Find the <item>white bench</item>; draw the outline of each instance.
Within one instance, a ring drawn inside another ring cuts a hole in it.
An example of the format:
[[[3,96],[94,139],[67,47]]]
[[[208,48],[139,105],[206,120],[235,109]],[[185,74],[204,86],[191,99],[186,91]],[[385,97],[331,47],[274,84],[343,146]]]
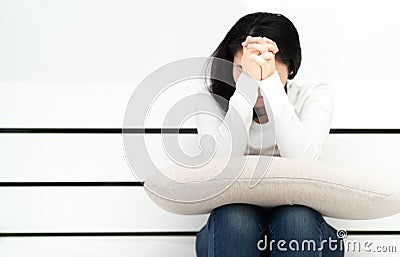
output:
[[[52,86],[48,84],[29,85],[19,84],[11,86],[0,85],[8,91],[0,96],[1,115],[0,120],[0,205],[0,256],[161,256],[194,256],[194,246],[195,234],[207,219],[207,215],[184,216],[167,213],[149,200],[140,182],[135,179],[125,159],[120,131],[125,107],[131,92],[131,85],[121,85],[117,88],[109,86],[90,87],[73,84]],[[372,168],[383,174],[396,174],[399,169],[400,130],[373,130],[368,134],[353,121],[348,127],[356,130],[332,129],[322,159],[335,161]],[[336,227],[348,230],[349,238],[368,238],[385,245],[398,245],[400,241],[400,214],[392,217],[369,221],[346,221],[327,218],[328,222]],[[166,157],[153,149],[160,149],[160,134],[145,134],[155,156],[161,160]],[[343,113],[339,107],[332,124],[349,123],[348,113]],[[374,112],[383,111],[385,107],[381,105],[378,111],[372,107],[358,105],[351,112]],[[196,134],[183,134],[183,140],[190,143],[194,141]],[[352,98],[338,98],[341,106]],[[374,256],[368,254],[348,253],[348,256]],[[396,121],[386,121],[390,129]],[[370,122],[372,129],[380,128],[374,123]],[[133,139],[144,134],[132,134]],[[78,128],[92,128],[90,132]],[[67,128],[59,134],[61,128]]]

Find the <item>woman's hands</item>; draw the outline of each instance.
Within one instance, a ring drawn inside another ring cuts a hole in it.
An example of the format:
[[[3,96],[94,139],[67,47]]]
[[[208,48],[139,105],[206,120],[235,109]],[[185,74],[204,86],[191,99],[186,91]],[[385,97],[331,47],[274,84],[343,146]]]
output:
[[[243,48],[243,53],[241,62],[243,71],[251,76],[255,79],[260,81],[272,75],[275,71],[275,54],[279,51],[275,42],[267,38],[263,37],[254,37],[248,36],[242,44]],[[258,97],[254,107],[254,109],[257,114],[256,121],[261,124],[266,123],[269,121],[260,88],[258,88]]]
[[[256,80],[260,81],[262,77],[261,74],[261,67],[258,62],[255,61],[255,57],[259,55],[258,51],[254,50],[252,49],[254,48],[250,48],[246,45],[249,44],[243,45],[246,41],[242,43],[243,48],[241,62],[242,70]]]
[[[242,44],[243,48],[243,53],[241,61],[243,70],[245,72],[251,76],[255,79],[260,81],[272,75],[275,71],[275,55],[279,50],[275,42],[265,37],[254,37],[248,36]]]

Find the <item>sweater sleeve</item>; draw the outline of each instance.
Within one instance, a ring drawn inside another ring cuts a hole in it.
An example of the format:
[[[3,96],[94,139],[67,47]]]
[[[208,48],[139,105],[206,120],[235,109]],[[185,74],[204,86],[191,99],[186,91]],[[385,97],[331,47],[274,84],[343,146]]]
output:
[[[215,156],[237,156],[244,155],[247,147],[249,132],[253,117],[253,108],[258,96],[258,89],[259,85],[256,81],[246,74],[242,73],[239,77],[236,84],[236,89],[229,101],[227,111],[222,111],[220,104],[216,101],[210,93],[200,94],[196,99],[196,119],[198,132],[199,144],[201,149],[202,155],[206,157]],[[226,100],[218,96],[218,101]]]
[[[269,105],[275,124],[275,133],[276,141],[282,157],[286,157],[312,159],[319,159],[323,149],[330,130],[331,121],[333,113],[333,101],[334,103],[333,93],[329,85],[325,84],[318,84],[308,88],[307,96],[300,113],[299,118],[295,112],[294,107],[289,101],[277,71],[275,71],[271,76],[261,81],[260,88],[264,98]]]

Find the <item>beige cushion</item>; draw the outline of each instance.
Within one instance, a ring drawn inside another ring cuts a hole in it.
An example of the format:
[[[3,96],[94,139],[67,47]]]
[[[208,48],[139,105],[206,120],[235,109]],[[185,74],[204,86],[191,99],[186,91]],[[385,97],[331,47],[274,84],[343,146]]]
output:
[[[162,208],[170,212],[181,214],[204,214],[221,205],[232,203],[247,203],[267,207],[271,207],[289,204],[299,204],[308,206],[318,211],[325,216],[346,219],[373,219],[392,215],[400,212],[400,188],[396,179],[385,176],[380,176],[379,172],[318,160],[306,160],[291,158],[250,155],[249,156],[233,157],[229,161],[221,159],[214,159],[204,166],[197,168],[182,167],[178,165],[172,165],[150,174],[145,181],[145,190],[151,199]]]

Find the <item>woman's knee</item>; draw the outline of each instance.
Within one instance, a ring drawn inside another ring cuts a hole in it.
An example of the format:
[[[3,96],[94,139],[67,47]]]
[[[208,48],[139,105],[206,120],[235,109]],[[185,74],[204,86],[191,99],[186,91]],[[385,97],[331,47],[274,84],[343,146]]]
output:
[[[316,238],[321,236],[322,232],[322,228],[324,220],[321,214],[313,209],[306,206],[298,205],[287,205],[276,207],[272,212],[270,218],[270,222],[269,226],[271,235],[274,235],[278,237],[287,237],[287,239],[295,239]]]
[[[217,225],[220,230],[224,230],[226,233],[230,233],[243,234],[244,236],[249,235],[250,232],[257,232],[259,233],[263,231],[267,221],[263,211],[262,207],[257,206],[248,204],[227,204],[219,207],[213,210],[210,215],[208,224],[210,230],[210,226],[214,226]]]
[[[323,218],[321,214],[315,210],[309,207],[301,205],[286,205],[280,206],[274,208],[271,215],[271,223],[275,223],[275,224],[279,223],[281,225],[285,225],[293,227],[302,227],[306,228],[312,226],[316,226],[323,222],[324,222]]]
[[[296,250],[301,249],[297,256],[305,256],[306,252],[313,252],[315,253],[322,252],[331,256],[343,256],[343,251],[340,246],[341,242],[335,235],[335,230],[327,224],[322,215],[317,211],[309,207],[300,205],[286,205],[277,207],[272,211],[269,229],[270,237],[276,241],[280,240],[284,240],[286,248],[291,244]],[[333,249],[327,248],[327,242],[330,238],[337,241],[332,241],[339,249]]]

